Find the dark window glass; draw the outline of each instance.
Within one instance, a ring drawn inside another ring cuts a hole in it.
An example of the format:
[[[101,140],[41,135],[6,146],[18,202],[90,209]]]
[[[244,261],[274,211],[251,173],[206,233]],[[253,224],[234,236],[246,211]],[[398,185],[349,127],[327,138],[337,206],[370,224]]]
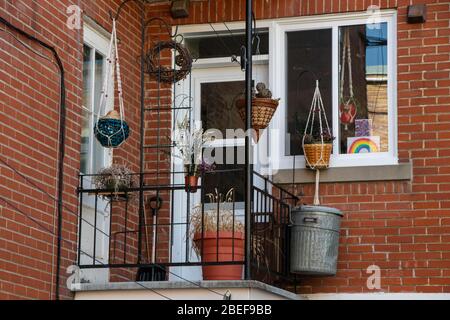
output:
[[[325,29],[323,30],[315,30],[291,32],[287,33],[287,112],[286,116],[287,130],[290,137],[287,141],[286,151],[288,155],[298,155],[303,154],[300,135],[304,132],[314,93],[316,83],[314,73],[320,80],[320,88],[324,105],[329,121],[330,128],[332,131],[332,38],[332,29]]]
[[[226,134],[226,129],[244,129],[244,123],[239,114],[236,107],[236,100],[241,97],[245,87],[245,81],[232,81],[228,82],[201,83],[201,115],[204,129],[216,129],[221,131],[224,138]]]
[[[201,83],[201,112],[203,127],[205,130],[212,129],[216,129],[221,131],[224,138],[226,137],[226,129],[244,129],[244,124],[238,113],[235,105],[237,97],[239,99],[244,88],[244,81],[233,81],[229,82],[223,82]],[[231,188],[235,188],[235,201],[240,202],[244,201],[244,183],[243,178],[244,162],[243,158],[245,154],[243,148],[218,148],[211,150],[205,149],[205,158],[211,155],[216,161],[216,168],[215,172],[206,174],[203,184],[205,188],[205,194],[211,193],[215,194],[215,190],[225,195]],[[212,162],[211,159],[205,159],[208,162]]]
[[[245,32],[241,31],[232,31],[233,35],[229,33],[224,33],[222,32],[218,34],[212,33],[207,36],[194,37],[190,38],[186,38],[185,43],[193,56],[200,59],[209,58],[229,57],[232,55],[240,56],[241,46],[245,45]],[[263,30],[258,33],[260,41],[259,42],[259,54],[268,54],[269,50],[269,36],[268,32]],[[255,37],[253,48],[253,54],[258,54],[258,42]]]
[[[387,61],[387,22],[374,25],[359,25],[339,28],[340,42],[340,86],[339,90],[340,124],[340,150],[342,154],[388,152],[388,108],[387,85],[388,74]]]
[[[208,150],[205,150],[205,154],[211,154],[213,157],[223,159],[221,164],[216,164],[216,168],[213,172],[205,174],[204,181],[205,195],[210,193],[215,194],[216,189],[225,196],[231,188],[235,188],[235,202],[244,202],[244,188],[245,152],[244,147],[238,147],[236,148],[223,148],[216,152]],[[221,152],[220,156],[217,152]]]
[[[83,103],[82,120],[81,143],[81,160],[80,171],[83,173],[88,174],[90,169],[89,159],[90,149],[90,140],[92,137],[90,129],[91,128],[90,124],[91,120],[90,113],[92,103],[91,93],[92,95],[92,58],[91,60],[92,53],[92,49],[84,44],[83,51]]]

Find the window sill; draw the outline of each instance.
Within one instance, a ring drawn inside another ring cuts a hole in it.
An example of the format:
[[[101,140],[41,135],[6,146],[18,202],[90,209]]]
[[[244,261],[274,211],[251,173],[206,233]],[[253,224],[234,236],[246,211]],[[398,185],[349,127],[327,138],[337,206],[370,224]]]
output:
[[[331,168],[321,171],[320,181],[325,183],[342,182],[359,182],[382,181],[403,181],[412,179],[412,163],[400,163],[396,165],[371,166]],[[315,183],[315,172],[310,169],[295,169],[295,183],[298,184]],[[293,171],[288,169],[280,170],[274,176],[274,182],[280,184],[293,184]]]

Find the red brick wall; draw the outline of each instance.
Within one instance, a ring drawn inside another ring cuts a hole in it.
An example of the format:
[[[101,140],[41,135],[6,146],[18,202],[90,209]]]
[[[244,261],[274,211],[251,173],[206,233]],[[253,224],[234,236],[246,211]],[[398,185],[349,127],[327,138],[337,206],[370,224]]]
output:
[[[450,3],[442,0],[414,1],[399,0],[369,1],[336,0],[332,1],[255,0],[256,19],[264,19],[357,11],[364,11],[371,3],[382,8],[398,8],[398,121],[399,157],[402,162],[412,161],[414,176],[412,182],[384,182],[323,184],[321,188],[322,204],[341,208],[345,213],[342,229],[338,273],[335,278],[301,278],[301,292],[308,293],[367,292],[366,282],[368,277],[366,270],[368,266],[375,264],[382,268],[382,292],[450,292],[450,157]],[[176,24],[197,24],[211,22],[236,21],[245,19],[245,0],[197,2],[191,4],[190,18],[175,20]],[[423,24],[408,24],[406,20],[407,4],[426,3],[428,8],[427,22]],[[296,194],[305,193],[304,202],[311,203],[314,190],[313,185],[297,185]]]
[[[428,21],[424,24],[406,24],[406,6],[416,1],[391,0],[379,1],[320,1],[256,0],[255,7],[257,19],[363,10],[372,3],[385,8],[398,8],[398,80],[399,154],[402,161],[412,161],[414,166],[413,182],[383,182],[322,185],[323,204],[341,208],[346,214],[343,226],[338,275],[332,278],[302,279],[302,292],[367,292],[365,268],[374,263],[382,268],[382,290],[392,292],[449,292],[450,269],[450,124],[449,1],[418,1],[428,4]],[[5,66],[1,68],[0,99],[1,118],[0,141],[1,157],[24,174],[33,178],[51,195],[56,196],[58,77],[55,66],[29,53],[9,36],[0,31],[0,56]],[[0,16],[55,46],[62,58],[66,70],[68,113],[65,171],[65,201],[63,238],[69,241],[63,243],[61,288],[65,289],[65,268],[74,263],[77,235],[77,218],[68,211],[77,212],[76,186],[79,167],[81,94],[82,82],[82,31],[67,30],[65,9],[74,2],[63,0],[33,2],[17,1],[0,1]],[[56,240],[12,208],[0,203],[0,239],[5,245],[0,246],[0,298],[54,298]],[[128,119],[132,128],[139,128],[139,67],[135,59],[139,54],[139,28],[137,7],[130,5],[125,8],[126,26],[119,26],[125,98]],[[0,164],[1,196],[55,232],[56,212],[54,202]],[[192,2],[191,18],[175,21],[180,24],[244,20],[245,0],[223,1]],[[108,10],[117,8],[118,1],[79,1],[75,3],[81,5],[87,14],[109,30]],[[123,150],[115,153],[115,161],[124,162],[137,171],[139,139],[135,130]],[[168,5],[149,6],[150,14],[169,18]],[[303,191],[307,196],[304,201],[311,201],[312,187],[298,185],[297,192]],[[155,84],[149,80],[146,85],[150,99]],[[155,156],[150,154],[146,159],[150,169]],[[149,119],[148,132],[151,133],[153,119]],[[70,298],[70,292],[62,290],[63,297]]]
[[[59,91],[58,69],[51,63],[31,53],[10,36],[0,31],[1,80],[0,85],[0,155],[7,163],[32,180],[52,196],[56,197],[58,147]],[[60,0],[48,1],[2,1],[0,3],[0,15],[13,24],[55,47],[62,60],[66,73],[67,100],[66,155],[64,166],[64,200],[61,272],[61,298],[72,298],[66,287],[66,268],[76,261],[78,219],[76,215],[78,208],[76,192],[80,162],[80,132],[82,93],[82,30],[70,30],[66,25],[66,7],[75,4],[81,6],[85,13],[110,31],[109,10],[116,10],[120,1],[78,1]],[[35,223],[0,200],[0,299],[55,299],[56,245],[56,237],[43,230]],[[124,91],[127,110],[127,120],[133,129],[139,128],[139,64],[135,62],[139,52],[139,16],[137,7],[129,6],[123,12],[126,25],[118,25],[118,33],[122,41],[120,46],[123,72]],[[27,182],[4,165],[0,163],[0,196],[56,234],[57,211],[54,201]],[[123,148],[115,153],[115,162],[124,162],[134,170],[138,168],[139,133],[133,130],[132,135]],[[49,53],[37,45],[20,38],[35,49],[52,57]]]

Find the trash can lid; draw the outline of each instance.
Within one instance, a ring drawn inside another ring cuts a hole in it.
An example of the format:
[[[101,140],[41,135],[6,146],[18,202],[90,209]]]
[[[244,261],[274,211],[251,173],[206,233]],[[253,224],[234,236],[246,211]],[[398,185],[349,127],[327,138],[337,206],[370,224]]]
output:
[[[343,217],[344,215],[341,211],[335,208],[320,206],[313,206],[305,205],[293,209],[293,212],[299,211],[302,212],[315,212],[328,213],[335,214],[339,216]]]

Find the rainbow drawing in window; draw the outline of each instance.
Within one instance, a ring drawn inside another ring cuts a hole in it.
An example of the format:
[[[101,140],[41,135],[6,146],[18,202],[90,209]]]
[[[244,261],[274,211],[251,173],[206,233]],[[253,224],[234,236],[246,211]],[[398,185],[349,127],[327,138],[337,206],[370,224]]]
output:
[[[354,137],[348,138],[348,152],[349,154],[372,153],[380,152],[380,137],[378,136],[367,136],[365,137]]]

